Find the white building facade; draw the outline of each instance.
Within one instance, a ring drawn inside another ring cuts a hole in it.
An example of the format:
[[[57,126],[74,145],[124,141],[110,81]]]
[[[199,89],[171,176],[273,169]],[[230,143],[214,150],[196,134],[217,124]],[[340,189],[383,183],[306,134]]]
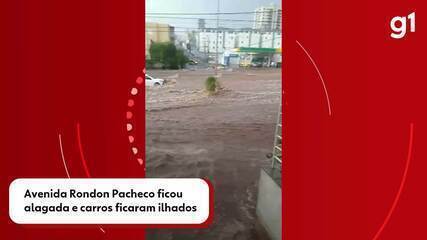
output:
[[[258,30],[267,31],[280,31],[282,26],[282,10],[280,7],[276,7],[273,3],[273,5],[260,7],[255,10],[253,28]]]
[[[224,51],[231,50],[237,48],[243,47],[252,48],[281,48],[282,36],[281,31],[261,31],[253,29],[218,29],[220,30],[206,28],[198,32],[196,39],[196,43],[198,51],[203,53],[210,54],[223,53]],[[218,44],[217,41],[217,30],[218,32]],[[216,49],[218,46],[218,50]]]

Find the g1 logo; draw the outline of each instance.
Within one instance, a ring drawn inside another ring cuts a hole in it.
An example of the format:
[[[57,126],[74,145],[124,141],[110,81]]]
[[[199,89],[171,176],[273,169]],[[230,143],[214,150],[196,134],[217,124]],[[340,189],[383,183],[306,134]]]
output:
[[[415,32],[416,27],[415,22],[415,12],[413,12],[407,16],[399,16],[393,17],[390,23],[391,31],[392,29],[391,37],[395,39],[399,39],[404,38],[407,32],[407,20],[409,20],[410,33],[411,32]]]

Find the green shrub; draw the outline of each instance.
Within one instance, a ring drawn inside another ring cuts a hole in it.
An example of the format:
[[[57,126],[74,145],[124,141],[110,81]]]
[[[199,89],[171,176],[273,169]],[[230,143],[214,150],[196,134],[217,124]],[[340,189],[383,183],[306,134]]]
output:
[[[219,85],[218,80],[214,77],[211,76],[207,78],[205,82],[205,87],[206,91],[208,91],[210,93],[214,93],[218,91]]]
[[[181,49],[177,49],[175,45],[171,42],[157,43],[153,42],[151,45],[149,50],[150,54],[150,59],[152,66],[161,65],[163,69],[177,69],[184,68],[186,64],[189,60]]]

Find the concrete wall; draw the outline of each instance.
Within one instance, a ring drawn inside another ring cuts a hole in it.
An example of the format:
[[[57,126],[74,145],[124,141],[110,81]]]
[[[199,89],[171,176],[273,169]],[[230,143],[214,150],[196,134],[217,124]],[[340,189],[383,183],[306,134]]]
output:
[[[256,210],[258,218],[261,224],[269,234],[271,240],[282,240],[282,193],[280,183],[280,172],[276,170],[266,169],[267,170],[262,169],[261,171],[258,190],[258,195],[257,206]]]

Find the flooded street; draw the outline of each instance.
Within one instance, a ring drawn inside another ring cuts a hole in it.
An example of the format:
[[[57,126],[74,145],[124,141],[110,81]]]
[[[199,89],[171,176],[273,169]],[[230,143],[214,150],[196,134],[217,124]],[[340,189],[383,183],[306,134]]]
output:
[[[203,233],[203,240],[242,239],[249,240],[268,239],[259,228],[255,212],[257,193],[257,183],[261,167],[271,163],[265,156],[272,151],[275,126],[280,99],[281,83],[281,69],[250,70],[224,71],[219,72],[219,79],[222,89],[215,95],[209,95],[204,89],[204,80],[214,74],[212,70],[180,71],[147,71],[150,75],[168,80],[167,84],[162,87],[146,88],[147,146],[147,162],[146,169],[147,177],[197,177],[211,179],[215,189],[215,212],[214,221],[210,229],[190,230],[147,230],[147,239],[153,240],[184,239],[201,239],[199,234]]]

